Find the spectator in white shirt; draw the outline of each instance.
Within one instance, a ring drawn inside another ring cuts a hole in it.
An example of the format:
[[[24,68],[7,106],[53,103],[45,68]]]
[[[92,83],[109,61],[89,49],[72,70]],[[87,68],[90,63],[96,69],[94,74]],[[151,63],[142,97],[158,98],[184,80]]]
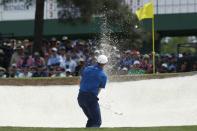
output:
[[[77,65],[76,61],[75,61],[72,59],[70,54],[68,54],[67,53],[66,58],[64,62],[64,68],[65,70],[70,69],[70,72],[73,74],[75,71]]]
[[[60,65],[61,61],[61,57],[57,54],[57,47],[56,49],[55,47],[51,49],[52,53],[48,60],[47,65],[49,67],[56,65]]]

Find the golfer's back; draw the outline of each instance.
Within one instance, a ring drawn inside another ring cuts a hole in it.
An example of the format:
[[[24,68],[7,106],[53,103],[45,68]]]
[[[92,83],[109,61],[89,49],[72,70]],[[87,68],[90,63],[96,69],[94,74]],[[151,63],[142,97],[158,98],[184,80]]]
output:
[[[107,79],[107,77],[102,68],[97,65],[93,66],[89,66],[84,69],[84,71],[83,71],[81,76],[82,76],[80,84],[80,91],[83,92],[87,92],[94,93],[97,97],[99,88],[105,88],[106,83]]]

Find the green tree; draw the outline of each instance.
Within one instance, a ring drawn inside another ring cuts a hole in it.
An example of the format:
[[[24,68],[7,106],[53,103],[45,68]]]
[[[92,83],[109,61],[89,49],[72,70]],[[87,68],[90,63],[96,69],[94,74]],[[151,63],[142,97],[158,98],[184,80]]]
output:
[[[161,53],[165,54],[166,53],[173,53],[177,54],[177,48],[178,44],[186,44],[190,43],[188,41],[188,37],[172,37],[170,38],[166,41],[162,41],[161,46]],[[196,52],[195,48],[190,48],[186,47],[184,48],[180,48],[180,52],[194,53]]]
[[[90,22],[91,21],[93,17],[98,17],[103,18],[101,17],[106,17],[107,21],[108,24],[114,27],[118,27],[118,29],[122,32],[118,34],[117,39],[119,40],[118,43],[119,48],[127,49],[136,48],[141,48],[142,46],[143,40],[146,39],[146,33],[141,30],[142,29],[137,29],[136,26],[138,21],[135,15],[131,13],[131,11],[128,6],[129,5],[125,4],[125,0],[82,0],[84,1],[76,0],[58,0],[59,5],[61,8],[60,19],[67,20],[71,21],[76,19],[79,18],[86,22]]]

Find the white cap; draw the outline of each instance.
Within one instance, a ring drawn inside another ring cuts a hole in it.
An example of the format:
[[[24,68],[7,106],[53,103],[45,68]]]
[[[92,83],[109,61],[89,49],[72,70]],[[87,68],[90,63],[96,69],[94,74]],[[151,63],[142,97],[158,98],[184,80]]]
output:
[[[53,51],[57,52],[57,48],[53,47],[52,50]]]
[[[125,71],[128,71],[128,68],[125,67],[121,70]]]
[[[62,39],[63,40],[67,40],[69,38],[67,36],[63,36]]]
[[[95,50],[94,53],[98,53],[99,55],[100,51],[99,50]]]
[[[85,61],[82,57],[81,59],[80,57],[79,62],[84,62]]]
[[[167,63],[163,63],[162,66],[163,67],[168,68],[168,67]]]
[[[14,64],[13,62],[12,67],[16,67],[17,66],[15,62]]]
[[[181,58],[183,57],[183,54],[179,54],[178,57]]]
[[[134,63],[134,65],[139,64],[141,63],[137,60],[135,61],[134,61],[133,65]]]
[[[105,64],[109,61],[108,60],[107,56],[103,55],[99,55],[97,59],[97,62],[101,64]]]

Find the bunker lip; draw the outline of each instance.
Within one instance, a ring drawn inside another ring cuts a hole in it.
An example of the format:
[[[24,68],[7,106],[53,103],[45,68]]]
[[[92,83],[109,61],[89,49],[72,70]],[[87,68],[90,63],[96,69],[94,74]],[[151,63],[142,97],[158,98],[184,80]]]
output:
[[[80,78],[79,77],[65,78],[52,78],[46,77],[48,78],[12,78],[0,79],[0,83],[3,87],[3,85],[17,86],[37,86],[59,85],[78,85],[80,80]],[[192,76],[197,74],[197,72],[189,72],[185,73],[172,73],[158,74],[152,75],[154,74],[138,75],[117,75],[109,76],[109,82],[117,82],[134,81],[146,80],[153,79],[162,79],[175,77]]]

